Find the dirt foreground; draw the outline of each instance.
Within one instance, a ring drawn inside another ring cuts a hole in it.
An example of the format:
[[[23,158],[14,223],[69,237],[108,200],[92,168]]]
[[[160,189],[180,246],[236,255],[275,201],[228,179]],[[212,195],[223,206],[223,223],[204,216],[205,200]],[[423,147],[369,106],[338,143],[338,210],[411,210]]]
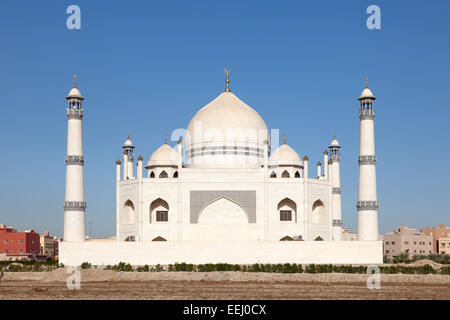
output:
[[[81,271],[80,289],[67,289],[67,279],[72,275],[62,268],[49,272],[6,272],[0,284],[0,299],[161,299],[165,300],[184,299],[188,300],[233,299],[338,299],[439,299],[450,300],[450,275],[426,275],[384,274],[380,275],[380,289],[367,289],[368,274],[295,274],[228,272],[118,272],[108,270],[87,269]]]

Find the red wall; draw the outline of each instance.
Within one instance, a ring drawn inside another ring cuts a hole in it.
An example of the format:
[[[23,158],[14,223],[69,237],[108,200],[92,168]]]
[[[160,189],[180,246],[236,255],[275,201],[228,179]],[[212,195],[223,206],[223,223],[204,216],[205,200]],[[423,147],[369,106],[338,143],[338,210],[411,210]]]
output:
[[[39,234],[33,231],[31,232],[14,232],[9,228],[0,228],[0,253],[6,253],[5,251],[6,249],[8,254],[27,254],[31,253],[40,254],[40,238]],[[23,240],[21,244],[19,240]],[[18,251],[22,248],[22,252]],[[7,240],[7,243],[4,241]]]

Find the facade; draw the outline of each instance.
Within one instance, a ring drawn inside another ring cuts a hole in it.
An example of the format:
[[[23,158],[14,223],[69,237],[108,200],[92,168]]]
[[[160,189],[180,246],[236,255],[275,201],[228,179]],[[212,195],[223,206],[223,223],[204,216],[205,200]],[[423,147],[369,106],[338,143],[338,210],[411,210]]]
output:
[[[432,235],[433,237],[433,252],[438,254],[439,250],[439,239],[441,238],[445,238],[450,237],[450,228],[447,228],[446,224],[440,224],[439,227],[434,228],[432,227],[424,228],[420,229],[420,231],[428,235]]]
[[[25,260],[29,256],[34,256],[39,255],[40,251],[40,238],[38,233],[33,230],[22,232],[18,232],[11,227],[4,227],[0,229],[0,253],[3,253],[3,259],[10,259],[19,258],[23,257]]]
[[[392,232],[388,233],[384,235],[384,255],[390,258],[395,257],[403,253],[407,254],[407,258],[411,258],[415,255],[427,255],[432,253],[433,247],[433,239],[431,235],[427,235],[417,230],[413,229],[409,229],[406,225],[402,225],[396,230]]]
[[[68,95],[69,107],[67,113],[69,120],[66,180],[65,222],[64,241],[61,245],[61,261],[87,261],[89,250],[105,253],[103,258],[92,258],[98,262],[110,262],[113,256],[120,261],[143,261],[142,255],[146,256],[147,263],[168,261],[211,262],[218,252],[217,262],[245,261],[254,263],[254,254],[265,248],[265,256],[257,259],[268,261],[278,257],[278,262],[322,261],[345,263],[382,263],[382,242],[378,240],[378,231],[375,170],[371,161],[374,157],[373,102],[375,98],[366,86],[360,97],[361,142],[360,171],[360,195],[358,205],[358,241],[351,245],[343,241],[340,174],[340,145],[335,136],[323,154],[315,169],[311,170],[308,156],[302,157],[285,142],[278,146],[278,136],[271,135],[264,121],[257,112],[230,91],[228,72],[225,91],[197,112],[181,135],[172,134],[172,141],[178,141],[173,148],[166,141],[153,152],[145,165],[142,155],[135,160],[135,147],[129,136],[122,147],[122,160],[116,160],[116,242],[104,241],[85,241],[83,164],[81,125],[83,96],[75,86]],[[287,243],[294,243],[295,252],[286,250]],[[182,260],[187,249],[190,255],[190,259]],[[138,257],[131,254],[140,247]]]
[[[450,237],[443,237],[438,239],[438,253],[441,254],[450,254]]]

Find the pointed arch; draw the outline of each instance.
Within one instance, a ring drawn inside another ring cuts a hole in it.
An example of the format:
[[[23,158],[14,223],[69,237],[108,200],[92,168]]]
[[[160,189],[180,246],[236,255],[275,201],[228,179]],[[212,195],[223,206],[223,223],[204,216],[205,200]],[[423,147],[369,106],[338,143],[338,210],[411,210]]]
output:
[[[200,211],[199,219],[201,215],[201,214],[205,208],[212,204],[213,203],[218,201],[222,199],[225,199],[236,204],[236,205],[240,206],[245,213],[248,221],[249,219],[248,214],[246,208],[238,202],[226,196],[222,196],[215,198],[215,199],[208,202],[204,205]]]
[[[288,171],[286,170],[285,169],[282,173],[281,178],[290,178],[290,175]]]
[[[168,241],[166,239],[160,236],[157,237],[152,240],[153,241]]]
[[[277,177],[275,171],[272,171],[271,176],[270,174],[270,178],[276,178]]]
[[[178,178],[178,171],[175,171],[173,175],[173,178]]]
[[[128,199],[128,200],[125,201],[123,208],[122,219],[122,223],[127,224],[133,224],[135,219],[135,207],[132,201]]]
[[[296,210],[297,212],[297,207],[295,202],[289,198],[285,198],[279,202],[277,208],[279,219],[279,221],[287,222],[288,221],[296,222],[297,221]]]
[[[168,175],[166,171],[164,170],[159,174],[159,178],[168,178]]]
[[[320,236],[319,236],[315,238],[314,241],[324,241],[324,239]]]
[[[154,171],[151,171],[149,178],[150,177],[151,178],[155,178],[155,174]]]
[[[150,223],[163,222],[168,222],[169,216],[169,206],[167,202],[161,198],[157,198],[157,199],[151,202],[149,210],[149,221]]]
[[[281,241],[293,241],[293,238],[289,236],[284,236],[284,237],[279,240]]]
[[[326,219],[325,206],[322,200],[318,199],[313,203],[312,210],[312,223],[320,224],[324,224],[326,223]]]
[[[300,171],[296,171],[295,176],[295,178],[301,178],[301,176],[299,172]]]

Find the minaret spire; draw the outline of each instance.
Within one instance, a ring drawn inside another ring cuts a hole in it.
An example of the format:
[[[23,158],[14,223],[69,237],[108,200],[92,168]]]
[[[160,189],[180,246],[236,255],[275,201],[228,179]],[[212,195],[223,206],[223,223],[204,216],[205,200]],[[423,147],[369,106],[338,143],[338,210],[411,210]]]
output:
[[[67,152],[65,161],[66,163],[66,179],[64,209],[64,241],[85,241],[85,216],[86,204],[84,194],[84,160],[82,138],[82,126],[83,110],[82,103],[84,98],[76,86],[76,75],[74,75],[74,86],[70,91],[66,98],[68,102],[67,112],[68,122]]]
[[[226,74],[226,87],[225,92],[231,92],[230,88],[229,87],[230,80],[229,78],[229,74],[230,70],[227,68],[224,69],[224,70]]]
[[[331,166],[330,173],[330,178],[332,190],[332,240],[337,241],[342,240],[342,205],[341,194],[340,169],[340,151],[341,147],[336,137],[336,130],[333,133],[333,139],[329,145]]]
[[[368,81],[366,76],[366,89],[364,88],[361,95],[358,99],[360,102],[359,119],[360,117],[360,151],[358,159],[359,167],[359,182],[357,207],[358,213],[358,240],[363,240],[374,241],[378,240],[378,210],[379,204],[377,199],[376,180],[376,163],[374,133],[374,123],[375,113],[373,105],[376,98],[368,87],[367,84]]]

